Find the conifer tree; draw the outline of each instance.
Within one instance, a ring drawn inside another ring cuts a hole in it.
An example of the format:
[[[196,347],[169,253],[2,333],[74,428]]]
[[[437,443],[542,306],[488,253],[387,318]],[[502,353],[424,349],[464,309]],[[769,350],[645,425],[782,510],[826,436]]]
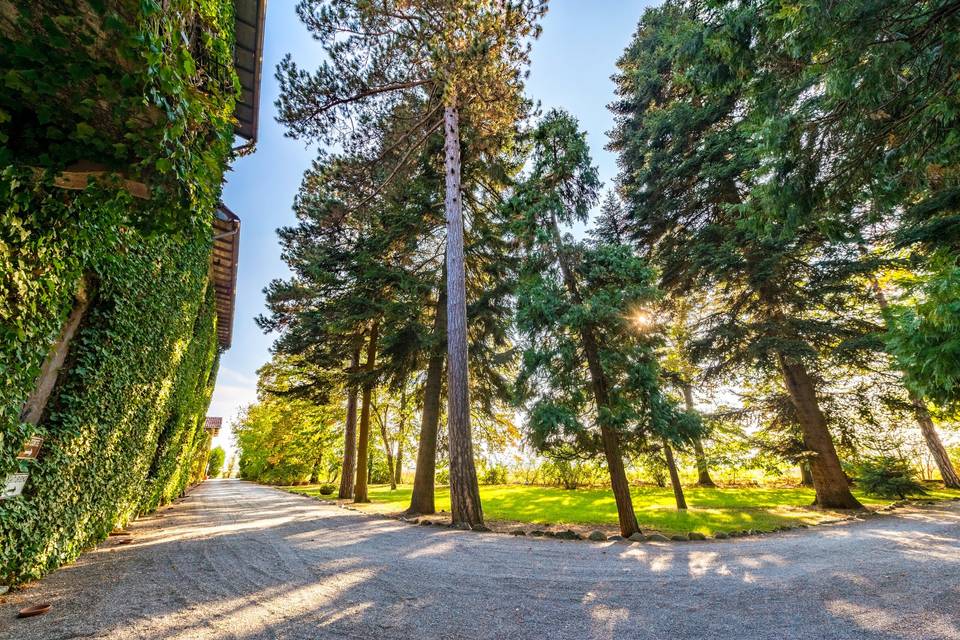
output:
[[[763,150],[752,144],[752,122],[743,120],[741,111],[749,88],[744,84],[751,71],[752,23],[733,19],[721,26],[707,25],[697,3],[669,3],[646,12],[634,40],[619,62],[617,116],[612,146],[621,153],[620,187],[628,201],[633,235],[662,272],[661,285],[674,298],[690,292],[710,291],[718,311],[706,318],[698,333],[699,357],[715,375],[744,365],[779,374],[797,413],[820,507],[860,508],[849,487],[816,391],[824,362],[817,346],[847,344],[874,331],[872,324],[848,314],[845,304],[858,295],[851,273],[858,268],[855,255],[824,228],[812,222],[803,180],[815,165],[764,164]],[[799,136],[792,143],[802,145],[809,141]]]
[[[861,268],[880,308],[888,336],[887,342],[905,376],[917,423],[947,485],[960,486],[960,480],[940,440],[923,396],[927,392],[944,399],[937,384],[924,384],[940,376],[951,359],[935,356],[937,344],[949,353],[956,341],[925,329],[913,314],[889,304],[874,275],[878,266],[897,260],[905,245],[912,247],[914,260],[906,266],[923,279],[939,280],[945,272],[920,266],[934,256],[933,264],[944,265],[943,255],[952,253],[956,265],[955,195],[956,183],[943,168],[960,150],[954,131],[959,123],[956,76],[943,65],[960,51],[955,33],[960,17],[944,3],[925,5],[898,1],[883,3],[851,2],[840,5],[811,5],[794,12],[780,12],[762,2],[726,7],[719,25],[728,25],[748,15],[755,26],[756,42],[749,98],[741,106],[742,117],[755,123],[755,139],[768,165],[800,168],[801,175],[788,197],[805,203],[809,216],[851,245],[860,248]],[[938,307],[935,323],[960,316],[949,305]],[[873,252],[861,248],[869,242]]]
[[[494,152],[508,141],[527,106],[521,94],[523,67],[528,63],[529,39],[539,35],[538,20],[547,8],[543,0],[504,2],[497,0],[421,0],[372,3],[361,0],[302,0],[297,8],[301,18],[325,50],[328,59],[314,74],[299,69],[288,55],[276,72],[281,85],[280,121],[288,126],[289,136],[353,143],[364,137],[363,127],[384,117],[399,101],[419,105],[406,121],[409,125],[393,142],[400,155],[381,183],[390,182],[435,130],[442,129],[444,136],[447,290],[447,406],[451,472],[451,507],[453,522],[482,523],[483,518],[474,463],[470,424],[463,210],[461,186],[461,127],[467,126],[484,133],[476,139],[481,147]],[[351,127],[354,122],[361,124],[359,132]]]
[[[622,457],[645,447],[648,437],[684,439],[697,430],[696,422],[674,408],[660,393],[651,326],[633,326],[643,307],[655,300],[651,271],[624,245],[602,243],[591,247],[562,234],[561,225],[586,221],[591,206],[596,202],[599,183],[585,139],[574,118],[563,112],[548,112],[533,133],[530,174],[518,186],[508,206],[523,259],[518,278],[517,328],[524,348],[518,387],[519,398],[526,403],[532,443],[540,450],[568,456],[590,456],[604,454],[618,511],[621,535],[628,536],[639,531]]]

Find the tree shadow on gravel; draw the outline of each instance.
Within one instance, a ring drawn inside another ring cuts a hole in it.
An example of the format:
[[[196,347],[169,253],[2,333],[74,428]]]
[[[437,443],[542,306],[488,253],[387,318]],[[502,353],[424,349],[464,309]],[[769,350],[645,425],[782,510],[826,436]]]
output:
[[[950,525],[874,528],[852,535],[849,527],[720,542],[633,545],[518,538],[411,525],[318,504],[310,499],[236,481],[201,486],[193,499],[163,513],[165,518],[134,523],[135,544],[120,547],[112,538],[67,570],[58,571],[32,589],[16,593],[0,609],[0,640],[91,638],[189,640],[228,638],[235,640],[341,638],[718,638],[909,638],[909,629],[922,629],[924,638],[951,638],[958,627],[956,578],[960,572],[959,513]],[[52,601],[55,610],[41,618],[14,620],[17,608],[39,600]],[[930,598],[930,584],[947,585]],[[922,627],[909,621],[923,617]]]

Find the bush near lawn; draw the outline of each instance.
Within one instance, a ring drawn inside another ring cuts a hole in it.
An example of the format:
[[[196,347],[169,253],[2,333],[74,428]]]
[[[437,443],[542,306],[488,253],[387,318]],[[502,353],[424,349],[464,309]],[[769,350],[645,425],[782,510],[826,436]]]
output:
[[[708,535],[723,532],[752,529],[766,531],[782,526],[813,524],[837,517],[835,512],[810,508],[814,495],[813,490],[804,488],[720,488],[716,489],[684,488],[689,508],[685,513],[676,510],[671,488],[633,487],[634,506],[641,528],[657,530],[669,534],[695,531]],[[521,485],[480,486],[481,498],[486,519],[492,521],[513,521],[544,525],[553,524],[616,526],[617,516],[614,498],[608,489],[595,488],[572,490],[549,487]],[[376,485],[369,489],[370,505],[358,505],[365,510],[382,513],[398,513],[408,508],[412,489],[408,484],[392,492],[388,485]],[[939,500],[960,498],[960,491],[934,487],[928,489],[927,499]],[[438,510],[449,511],[449,495],[447,487],[437,487],[436,502]],[[284,488],[291,492],[320,497],[320,484]],[[886,506],[891,501],[869,497],[855,491],[861,501],[870,508]]]

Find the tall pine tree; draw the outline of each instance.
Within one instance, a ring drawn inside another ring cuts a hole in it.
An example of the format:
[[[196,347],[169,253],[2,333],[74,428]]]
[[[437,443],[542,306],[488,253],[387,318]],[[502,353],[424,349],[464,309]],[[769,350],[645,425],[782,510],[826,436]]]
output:
[[[289,56],[281,63],[277,74],[281,85],[280,118],[292,136],[342,142],[364,137],[363,127],[384,117],[398,102],[407,100],[420,106],[406,121],[410,126],[394,141],[401,154],[383,180],[389,183],[436,129],[444,132],[447,302],[447,406],[450,456],[451,508],[453,521],[479,525],[483,519],[473,455],[470,414],[463,210],[461,186],[461,127],[466,125],[484,133],[476,142],[493,151],[503,146],[527,107],[521,92],[522,70],[529,58],[529,39],[539,34],[538,20],[547,8],[543,0],[504,2],[497,0],[387,0],[378,4],[359,0],[301,0],[297,11],[324,49],[328,59],[314,74],[299,69]],[[360,122],[360,132],[351,127]]]
[[[574,119],[565,112],[548,112],[534,132],[529,175],[518,186],[508,206],[523,259],[518,277],[517,328],[524,349],[518,385],[519,396],[526,406],[532,443],[540,450],[568,456],[604,455],[617,508],[621,533],[626,537],[639,531],[623,460],[625,453],[634,453],[646,445],[648,437],[670,434],[679,439],[697,425],[672,407],[660,392],[652,336],[634,325],[633,313],[655,300],[651,271],[624,245],[602,243],[591,247],[564,234],[560,226],[586,221],[600,186],[584,136]]]

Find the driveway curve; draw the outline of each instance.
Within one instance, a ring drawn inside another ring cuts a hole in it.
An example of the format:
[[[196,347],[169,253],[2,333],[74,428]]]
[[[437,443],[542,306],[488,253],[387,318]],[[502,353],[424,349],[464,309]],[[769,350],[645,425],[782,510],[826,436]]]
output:
[[[960,640],[960,504],[905,509],[892,516],[755,538],[687,543],[595,543],[523,538],[414,526],[324,505],[305,497],[235,480],[216,480],[200,485],[187,499],[131,526],[134,542],[123,546],[116,537],[30,588],[9,595],[0,607],[0,640],[133,639],[168,640],[232,640],[348,638],[607,639],[779,638]],[[41,601],[53,602],[52,612],[38,618],[15,619],[17,609]]]

